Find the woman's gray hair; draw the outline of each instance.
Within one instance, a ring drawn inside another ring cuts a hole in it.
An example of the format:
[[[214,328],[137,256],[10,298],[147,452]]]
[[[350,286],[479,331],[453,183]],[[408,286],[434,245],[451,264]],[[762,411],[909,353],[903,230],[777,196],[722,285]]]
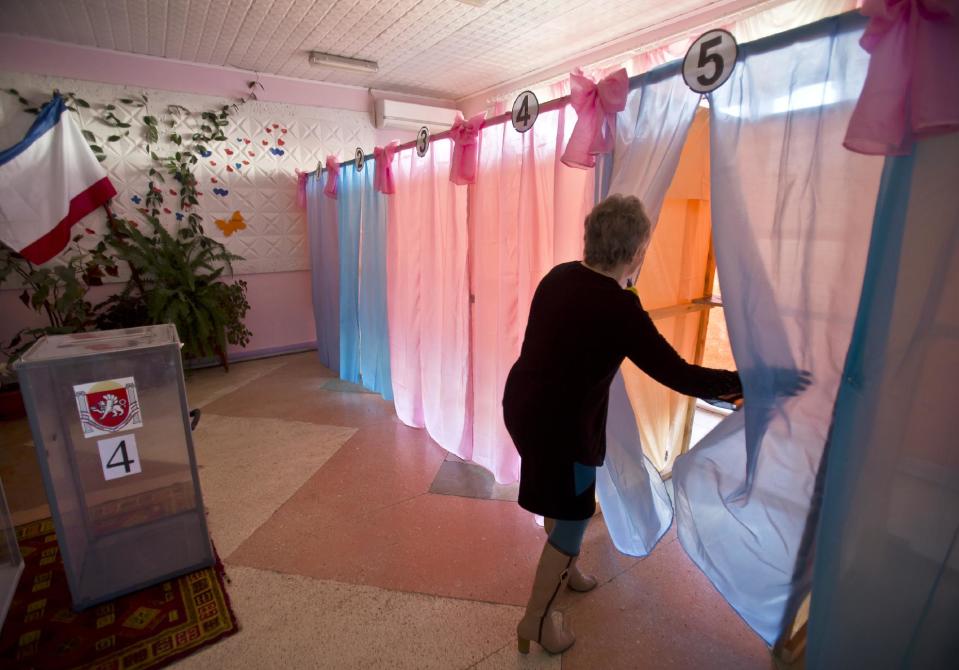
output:
[[[651,233],[651,224],[639,199],[634,196],[626,196],[614,194],[597,204],[585,219],[584,250],[584,259],[586,264],[602,270],[610,270],[623,263],[631,262],[639,246],[647,242]]]

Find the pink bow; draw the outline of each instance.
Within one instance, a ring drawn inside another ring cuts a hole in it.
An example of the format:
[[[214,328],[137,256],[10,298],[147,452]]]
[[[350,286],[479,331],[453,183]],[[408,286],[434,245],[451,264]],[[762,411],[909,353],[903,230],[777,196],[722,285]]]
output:
[[[297,168],[294,169],[297,176],[297,199],[296,197],[297,204],[300,209],[306,210],[306,186],[309,174],[308,172],[302,172]]]
[[[338,191],[338,181],[340,166],[335,156],[329,155],[326,160],[327,179],[324,189],[324,194],[329,198],[337,199]]]
[[[392,161],[399,145],[398,141],[393,141],[385,147],[375,147],[373,153],[375,160],[374,189],[385,194],[391,194],[395,193],[395,186],[392,168]]]
[[[595,84],[578,69],[571,73],[571,86],[570,103],[577,113],[578,119],[561,160],[565,164],[571,167],[590,168],[595,166],[595,156],[612,150],[616,114],[625,108],[629,85],[626,69],[619,69]]]
[[[457,185],[474,184],[476,179],[478,156],[478,137],[485,118],[485,112],[478,114],[466,121],[460,113],[457,114],[450,132],[450,136],[454,143],[451,161],[450,181]]]
[[[959,62],[959,22],[954,3],[949,0],[865,0],[861,12],[871,18],[859,43],[871,56],[867,77],[847,130],[844,146],[861,154],[900,155],[909,153],[915,138],[959,130],[959,79],[955,72],[955,63]]]

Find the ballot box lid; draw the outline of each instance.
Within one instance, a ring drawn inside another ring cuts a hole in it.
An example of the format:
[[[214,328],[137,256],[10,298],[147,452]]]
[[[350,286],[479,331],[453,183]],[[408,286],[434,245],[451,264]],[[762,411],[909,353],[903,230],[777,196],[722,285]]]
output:
[[[180,343],[175,326],[171,324],[163,324],[132,328],[43,336],[17,361],[16,367],[20,368],[57,360],[100,355],[173,345],[179,347]]]

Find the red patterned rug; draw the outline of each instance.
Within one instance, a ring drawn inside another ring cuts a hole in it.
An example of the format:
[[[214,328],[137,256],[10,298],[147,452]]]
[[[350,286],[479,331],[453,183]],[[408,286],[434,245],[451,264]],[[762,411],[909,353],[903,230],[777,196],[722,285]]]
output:
[[[219,557],[215,566],[151,587],[79,613],[73,612],[65,574],[51,518],[17,527],[17,535],[25,567],[0,636],[0,667],[28,670],[80,669],[89,670],[139,670],[160,668],[237,632],[238,625],[224,585],[225,574]]]

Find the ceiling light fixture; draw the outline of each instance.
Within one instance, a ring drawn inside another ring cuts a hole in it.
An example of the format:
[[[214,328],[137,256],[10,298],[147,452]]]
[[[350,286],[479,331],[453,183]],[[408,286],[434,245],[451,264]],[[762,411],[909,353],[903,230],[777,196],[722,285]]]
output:
[[[313,65],[369,73],[376,73],[378,70],[378,63],[371,61],[346,57],[315,51],[311,51],[309,57],[309,62]]]

